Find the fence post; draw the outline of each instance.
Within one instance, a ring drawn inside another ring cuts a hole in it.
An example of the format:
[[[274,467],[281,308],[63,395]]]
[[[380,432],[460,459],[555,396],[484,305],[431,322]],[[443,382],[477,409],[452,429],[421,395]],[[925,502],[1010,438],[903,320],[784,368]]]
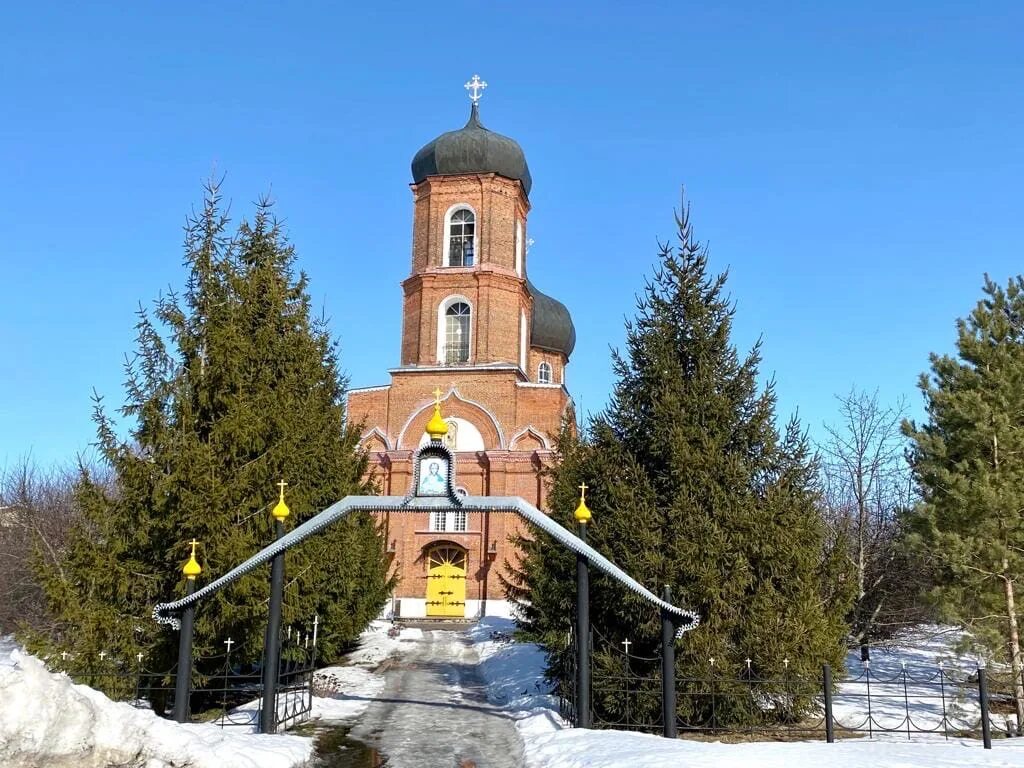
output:
[[[675,624],[668,611],[663,608],[661,612],[662,628],[662,698],[663,732],[664,738],[677,738],[675,672]],[[671,603],[672,599],[670,585],[663,585],[663,600],[667,603]]]
[[[590,697],[591,691],[589,593],[589,561],[583,554],[577,554],[577,601],[576,609],[577,659],[577,690],[576,727],[591,728],[591,706]],[[581,521],[578,527],[580,540],[587,543],[586,522]]]
[[[280,662],[281,639],[280,635],[283,594],[284,568],[284,552],[280,552],[272,559],[271,578],[271,586],[267,628],[265,636],[264,663],[262,678],[262,704],[259,733],[274,733],[276,728],[276,694]],[[283,518],[275,521],[276,538],[280,539],[284,534]]]
[[[986,672],[984,667],[978,668],[978,678],[979,700],[981,711],[981,720],[983,743],[985,749],[992,749],[989,701],[987,685]]]
[[[174,717],[175,721],[182,723],[187,721],[189,714],[189,702],[191,690],[192,656],[195,605],[191,604],[183,609],[180,622],[178,659],[175,682]],[[193,543],[192,556],[185,567],[186,581],[186,597],[192,594],[195,588],[195,578],[198,573],[191,575],[190,568],[195,561],[195,543]],[[194,569],[198,569],[197,562]]]
[[[824,709],[826,737],[828,743],[834,743],[835,738],[834,733],[833,704],[833,688],[832,671],[829,664],[825,663],[822,668],[823,678],[824,704]]]

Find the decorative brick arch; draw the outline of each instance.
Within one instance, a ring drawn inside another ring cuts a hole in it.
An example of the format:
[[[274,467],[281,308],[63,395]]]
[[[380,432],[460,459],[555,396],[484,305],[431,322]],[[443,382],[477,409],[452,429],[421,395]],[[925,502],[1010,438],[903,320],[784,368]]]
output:
[[[501,427],[493,413],[480,403],[465,398],[453,387],[442,399],[444,417],[456,417],[464,419],[476,427],[483,437],[486,446],[502,449],[506,449],[506,441]],[[424,427],[429,419],[435,402],[428,400],[412,413],[403,426],[396,441],[396,448],[414,450],[418,445]]]
[[[522,451],[529,450],[551,450],[550,442],[542,432],[529,425],[518,432],[509,441],[510,449]]]
[[[369,452],[383,452],[391,449],[391,447],[384,432],[379,428],[376,427],[363,434],[360,440],[360,446],[365,450]]]

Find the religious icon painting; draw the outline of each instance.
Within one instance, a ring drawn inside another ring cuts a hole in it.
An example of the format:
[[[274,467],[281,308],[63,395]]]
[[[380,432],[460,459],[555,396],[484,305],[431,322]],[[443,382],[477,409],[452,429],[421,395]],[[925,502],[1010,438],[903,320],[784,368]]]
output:
[[[449,469],[449,458],[434,454],[422,456],[419,461],[418,482],[416,493],[421,496],[447,496],[447,481]]]

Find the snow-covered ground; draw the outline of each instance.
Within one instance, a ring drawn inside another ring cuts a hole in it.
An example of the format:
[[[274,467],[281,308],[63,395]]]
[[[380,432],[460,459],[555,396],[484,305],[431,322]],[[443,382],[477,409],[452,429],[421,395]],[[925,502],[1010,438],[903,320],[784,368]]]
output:
[[[311,739],[289,736],[263,736],[208,724],[182,725],[156,716],[153,712],[111,701],[101,693],[86,686],[74,684],[66,675],[49,672],[41,661],[18,648],[10,639],[0,640],[0,764],[6,768],[104,768],[115,765],[130,768],[169,768],[186,765],[195,768],[290,768],[304,762],[312,752]]]
[[[168,768],[187,765],[191,768],[290,768],[304,764],[312,754],[313,742],[310,738],[286,735],[265,736],[254,733],[254,728],[238,727],[221,728],[213,724],[179,724],[156,716],[150,711],[115,702],[94,689],[73,683],[65,674],[49,672],[41,661],[21,650],[11,638],[0,638],[0,766],[7,768],[99,768],[115,765],[131,768]],[[317,693],[313,701],[313,717],[323,722],[351,721],[358,716],[383,687],[383,677],[372,672],[372,667],[421,638],[420,630],[404,630],[396,637],[388,636],[389,623],[375,621],[362,636],[360,646],[350,657],[350,665],[325,668],[317,673]],[[252,702],[232,713],[231,721],[257,720],[258,702]]]
[[[847,739],[831,745],[822,741],[727,744],[686,740],[669,741],[656,736],[616,731],[586,731],[569,728],[557,714],[557,700],[547,692],[541,676],[545,656],[536,646],[511,640],[514,626],[510,620],[490,618],[467,630],[490,702],[510,714],[525,747],[527,768],[677,768],[820,768],[823,764],[843,768],[1012,768],[1024,768],[1024,739],[999,739],[989,752],[976,740],[949,740],[914,735],[914,741]],[[195,768],[298,768],[310,758],[313,740],[295,736],[261,736],[240,728],[221,729],[213,725],[180,725],[157,717],[150,712],[112,701],[88,687],[73,684],[65,675],[48,672],[40,661],[22,652],[12,641],[0,639],[0,766],[8,768],[89,768],[116,765],[132,768],[168,768],[185,765]],[[373,670],[385,659],[420,652],[422,632],[410,628],[391,638],[387,622],[375,622],[363,635],[361,645],[346,665],[324,669],[318,676],[313,716],[323,723],[356,721],[375,697],[381,698],[385,678]],[[955,657],[951,650],[955,636],[925,627],[922,635],[872,654],[872,675],[897,675],[905,665],[912,674],[926,673],[942,663],[945,668],[973,672],[974,660]],[[835,698],[839,719],[857,718],[858,706],[844,684]],[[915,718],[928,718],[932,703],[910,688],[911,707]],[[974,717],[969,697],[963,703],[964,718]],[[893,705],[893,711],[878,716],[903,717],[902,707]],[[859,660],[850,658],[851,673],[859,672]],[[459,696],[457,680],[450,695]]]
[[[556,698],[548,694],[540,681],[545,657],[536,646],[512,641],[513,622],[488,618],[470,630],[491,700],[511,711],[525,745],[528,768],[677,768],[684,765],[688,768],[818,768],[824,765],[846,768],[1024,768],[1024,739],[996,740],[993,750],[984,750],[979,740],[947,740],[915,735],[914,741],[846,739],[830,745],[822,741],[730,743],[668,740],[656,736],[608,730],[588,731],[569,728],[558,715]],[[951,652],[954,636],[928,628],[927,637],[907,638],[908,645],[898,644],[872,655],[873,674],[888,675],[902,671],[902,662],[919,674],[940,664],[973,672],[973,660],[956,658]],[[855,719],[859,711],[848,690],[841,686],[836,705],[844,705],[843,716]],[[933,702],[911,697],[911,708],[915,716],[926,716]],[[901,703],[883,716],[904,716]],[[861,665],[850,658],[851,671],[856,673]]]

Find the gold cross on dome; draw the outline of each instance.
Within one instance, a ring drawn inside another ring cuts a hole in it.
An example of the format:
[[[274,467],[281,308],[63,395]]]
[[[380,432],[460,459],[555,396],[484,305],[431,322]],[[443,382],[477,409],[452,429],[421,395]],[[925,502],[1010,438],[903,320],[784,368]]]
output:
[[[285,488],[288,484],[286,481],[282,480],[277,484],[280,489],[281,494],[283,497],[283,492]]]
[[[585,483],[581,483],[580,486],[578,486],[581,492],[581,499],[585,498],[585,493],[588,488],[588,487]]]
[[[440,406],[442,392],[441,388],[437,387],[433,393],[435,397],[435,404]]]
[[[482,91],[489,85],[486,82],[481,80],[477,74],[473,74],[471,80],[464,84],[465,89],[470,93],[471,102],[474,104],[478,103],[482,95]]]
[[[195,539],[194,539],[190,542],[192,549],[193,556],[198,543],[199,542]]]

